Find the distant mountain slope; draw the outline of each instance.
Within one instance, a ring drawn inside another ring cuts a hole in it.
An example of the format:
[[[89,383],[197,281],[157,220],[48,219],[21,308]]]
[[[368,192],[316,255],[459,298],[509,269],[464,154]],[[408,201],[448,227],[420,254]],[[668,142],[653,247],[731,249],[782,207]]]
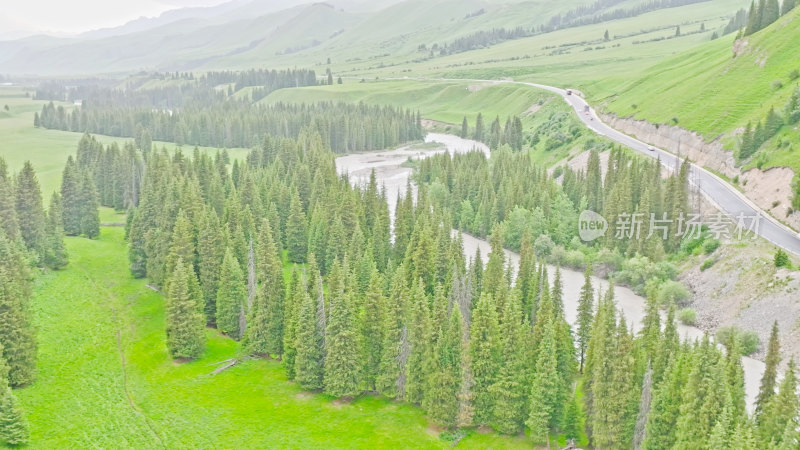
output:
[[[800,69],[800,55],[798,51],[800,40],[800,8],[796,8],[767,28],[733,43],[733,34],[710,42],[690,51],[676,55],[646,70],[640,78],[620,84],[606,100],[608,109],[618,115],[644,119],[656,123],[669,123],[674,117],[680,126],[701,132],[709,139],[723,133],[729,133],[751,121],[755,123],[763,119],[770,108],[782,109],[798,81],[790,79],[790,73]]]

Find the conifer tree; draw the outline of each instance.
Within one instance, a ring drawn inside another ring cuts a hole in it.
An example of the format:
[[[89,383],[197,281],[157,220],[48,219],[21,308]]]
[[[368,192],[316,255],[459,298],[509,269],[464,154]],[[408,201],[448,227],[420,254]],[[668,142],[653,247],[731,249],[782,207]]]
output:
[[[332,269],[329,282],[331,294],[330,306],[325,337],[326,353],[324,371],[324,389],[326,393],[335,397],[354,397],[360,394],[361,376],[360,370],[358,325],[353,296],[346,284],[347,270],[346,262],[340,264],[337,260]]]
[[[383,279],[377,269],[373,269],[369,282],[369,286],[364,298],[364,305],[361,320],[361,341],[363,345],[364,380],[370,390],[377,391],[377,382],[382,353],[382,347],[384,343],[384,328],[386,320],[385,313],[385,300],[383,296]]]
[[[212,324],[216,323],[216,310],[217,294],[220,275],[220,269],[226,248],[224,244],[224,239],[218,217],[213,208],[209,208],[200,226],[197,244],[198,274],[204,301],[204,310],[207,323]]]
[[[218,330],[236,340],[240,339],[241,333],[245,330],[240,330],[240,322],[239,318],[240,312],[244,306],[247,298],[247,294],[243,275],[240,267],[229,247],[226,249],[220,270],[220,276],[216,299],[216,321]]]
[[[180,359],[193,359],[202,355],[205,347],[205,321],[200,308],[200,300],[193,297],[191,287],[194,274],[179,257],[169,279],[166,300],[167,346],[173,358]]]
[[[562,410],[564,399],[560,398],[561,384],[562,380],[558,370],[558,363],[556,351],[556,331],[553,321],[549,320],[544,326],[545,330],[537,350],[537,358],[535,366],[530,397],[531,398],[530,411],[527,423],[533,432],[536,427],[539,436],[546,435],[550,427],[559,425],[561,417],[557,416],[557,412]],[[544,417],[545,430],[541,430],[541,421]]]
[[[297,264],[306,263],[308,238],[306,218],[299,197],[296,192],[291,201],[290,212],[287,222],[286,229],[286,243],[289,257],[289,261]]]
[[[302,388],[309,390],[318,390],[323,388],[324,360],[323,331],[317,317],[317,306],[315,300],[308,292],[301,293],[297,321],[295,367],[295,379]]]
[[[36,359],[37,345],[35,336],[31,326],[28,299],[31,290],[27,285],[29,276],[24,256],[17,250],[16,246],[6,239],[3,232],[0,232],[0,345],[2,352],[0,359],[6,361],[8,369],[7,375],[8,383],[14,387],[27,385],[34,380],[36,373]]]
[[[4,159],[0,157],[0,228],[4,231],[6,236],[9,240],[14,241],[20,236],[19,223],[16,211],[14,189],[13,184],[8,176],[7,165]]]
[[[756,418],[759,423],[761,414],[766,407],[770,400],[775,394],[775,389],[777,382],[777,371],[780,360],[780,347],[777,321],[775,321],[772,328],[767,348],[767,353],[765,359],[765,370],[762,377],[759,391],[755,405],[755,414]]]
[[[481,142],[484,140],[484,125],[482,113],[478,113],[477,120],[476,118],[475,132],[473,136],[474,140]]]
[[[192,226],[185,211],[181,210],[178,214],[172,232],[172,236],[169,242],[169,250],[165,260],[164,273],[168,275],[173,273],[178,261],[182,260],[187,271],[194,273],[195,251],[195,246]],[[165,287],[168,291],[168,283],[165,281]],[[190,286],[191,290],[194,287]]]
[[[80,188],[80,229],[82,234],[91,239],[98,237],[100,232],[100,225],[98,205],[98,196],[93,179],[88,171],[84,171]]]
[[[12,446],[20,446],[28,443],[29,437],[28,423],[24,414],[19,405],[16,397],[9,386],[4,376],[0,380],[0,441]]]
[[[474,402],[475,412],[474,421],[476,425],[485,425],[491,421],[494,400],[489,388],[494,384],[499,368],[499,339],[498,316],[490,294],[484,292],[481,296],[473,313],[470,334],[470,357],[473,365],[472,369],[474,380]]]
[[[81,234],[81,198],[82,194],[81,187],[82,180],[80,176],[80,172],[71,154],[67,160],[62,176],[61,193],[63,204],[62,218],[64,230],[67,235],[75,236]]]
[[[577,309],[577,341],[579,360],[579,370],[583,374],[584,361],[590,338],[594,304],[594,292],[591,280],[591,268],[589,267],[585,272],[585,276],[584,283],[581,289]]]
[[[527,386],[526,369],[531,362],[526,359],[529,342],[529,327],[523,325],[520,321],[519,303],[513,295],[506,304],[501,324],[501,359],[500,368],[494,383],[488,390],[494,398],[492,423],[495,429],[506,434],[514,434],[523,428],[525,420]],[[549,391],[547,396],[554,396]]]
[[[401,264],[395,271],[392,277],[390,294],[387,300],[386,311],[384,317],[382,334],[384,338],[376,383],[377,390],[389,398],[403,398],[405,394],[404,390],[405,382],[405,361],[407,357],[407,329],[404,322],[404,318],[406,306],[405,301],[407,294],[407,289],[405,283],[405,267]]]
[[[32,165],[30,161],[26,161],[22,169],[16,178],[15,195],[15,206],[21,235],[27,248],[32,251],[38,256],[42,256],[45,245],[45,216],[39,183]]]
[[[307,289],[305,285],[305,280],[300,271],[295,266],[292,271],[291,279],[286,293],[284,305],[283,364],[287,374],[287,378],[291,380],[295,379],[296,373],[296,366],[297,324],[299,312],[299,306],[302,301],[302,296],[307,294]]]
[[[431,419],[443,426],[452,428],[458,424],[459,404],[458,394],[462,378],[462,339],[463,335],[462,318],[459,308],[454,307],[450,314],[450,318],[441,339],[439,340],[435,354],[435,370],[430,375],[433,382],[429,384],[431,391],[427,394],[430,398],[428,413]]]
[[[464,116],[461,127],[461,132],[460,136],[466,139],[468,136],[468,124],[466,116]]]
[[[429,303],[421,280],[417,280],[412,290],[410,303],[411,319],[408,338],[410,346],[410,351],[407,364],[406,393],[407,401],[420,405],[425,397],[425,388],[427,384],[427,370],[431,365],[433,358],[431,321]]]
[[[58,270],[64,268],[68,263],[68,257],[63,236],[61,199],[59,194],[54,192],[51,199],[47,213],[47,222],[45,228],[47,242],[45,250],[44,261],[45,265],[54,270]]]
[[[274,242],[270,222],[264,219],[260,228],[256,253],[259,288],[257,293],[247,321],[248,325],[245,335],[245,345],[250,353],[264,356],[278,355],[282,354],[283,332],[283,318],[285,287],[281,262],[278,258],[278,251]]]
[[[798,444],[794,442],[783,442],[784,432],[787,428],[797,428],[798,422],[798,411],[800,411],[800,400],[797,393],[797,386],[796,367],[794,361],[790,360],[777,394],[771,398],[763,409],[760,418],[759,433],[764,441],[771,441],[772,445],[789,444]]]

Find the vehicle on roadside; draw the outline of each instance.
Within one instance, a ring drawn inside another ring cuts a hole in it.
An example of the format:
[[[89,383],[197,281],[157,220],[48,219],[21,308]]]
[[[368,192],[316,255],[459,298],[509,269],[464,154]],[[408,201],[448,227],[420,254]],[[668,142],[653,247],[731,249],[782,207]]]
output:
[[[651,146],[648,146],[647,150],[653,152],[655,151],[655,147]]]

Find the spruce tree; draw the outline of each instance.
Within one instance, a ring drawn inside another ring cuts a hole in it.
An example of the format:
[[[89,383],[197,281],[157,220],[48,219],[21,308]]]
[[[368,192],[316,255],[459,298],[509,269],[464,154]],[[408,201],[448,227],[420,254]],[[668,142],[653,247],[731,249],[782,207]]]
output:
[[[408,339],[410,347],[407,365],[406,392],[406,401],[420,405],[425,397],[425,388],[428,384],[427,374],[433,359],[432,338],[432,328],[429,301],[425,293],[422,281],[418,280],[412,289],[410,303],[411,316]]]
[[[19,275],[28,276],[26,270],[24,274],[17,271],[25,268],[5,267],[5,264],[20,264],[23,260],[0,232],[0,344],[2,344],[2,355],[0,359],[4,359],[9,366],[8,381],[11,386],[17,387],[29,384],[34,380],[36,373],[36,359],[37,345],[35,335],[30,323],[30,313],[28,303],[28,289],[23,285],[28,281]]]
[[[579,371],[583,373],[586,351],[588,347],[591,334],[591,328],[593,316],[594,302],[594,292],[591,280],[591,268],[587,268],[585,272],[584,283],[581,289],[577,309],[577,341],[579,360]]]
[[[324,389],[326,393],[335,397],[344,397],[351,398],[360,394],[361,378],[360,373],[358,325],[353,295],[346,285],[347,270],[346,263],[341,263],[337,261],[332,269],[330,284],[331,298],[325,338],[326,353],[324,371]]]
[[[306,218],[299,197],[296,192],[291,201],[290,212],[287,222],[286,229],[286,243],[288,251],[289,261],[297,264],[306,263],[308,238]]]
[[[491,421],[494,399],[489,389],[494,383],[500,366],[499,353],[499,333],[498,316],[490,294],[485,293],[481,296],[473,313],[470,334],[470,357],[473,365],[472,370],[475,383],[473,389],[475,414],[474,419],[475,425],[485,425]]]
[[[789,427],[797,428],[798,422],[798,411],[800,411],[800,400],[797,393],[797,386],[796,367],[794,361],[790,360],[777,394],[771,398],[763,410],[760,417],[759,434],[764,441],[771,441],[773,445],[786,444],[798,444],[795,442],[783,442],[783,435],[785,430]]]
[[[300,270],[295,266],[292,271],[290,282],[285,296],[284,309],[283,359],[283,365],[287,374],[287,378],[291,380],[295,379],[296,373],[296,367],[295,367],[297,347],[297,324],[299,312],[299,307],[302,301],[302,296],[307,294],[307,288],[305,285],[305,279],[301,274]]]
[[[80,229],[82,234],[91,239],[98,237],[100,232],[100,225],[98,205],[98,196],[93,179],[88,171],[84,171],[81,182],[80,191]]]
[[[458,395],[462,378],[462,344],[463,330],[462,318],[459,308],[454,307],[450,314],[450,318],[442,336],[437,345],[435,356],[435,370],[429,375],[432,381],[430,385],[428,415],[433,421],[445,427],[452,428],[458,424],[459,402]]]
[[[772,328],[767,348],[767,353],[765,359],[765,370],[762,377],[759,392],[755,404],[755,417],[760,424],[760,417],[770,400],[775,394],[775,389],[777,382],[777,372],[780,361],[780,347],[777,321],[775,321]]]
[[[194,298],[191,290],[192,280],[194,274],[182,259],[178,259],[169,279],[166,300],[167,346],[172,357],[178,359],[194,359],[201,356],[205,347],[205,321],[200,306],[200,299]]]
[[[468,136],[468,124],[466,116],[464,116],[461,127],[461,132],[460,137],[465,138],[465,140]]]
[[[401,264],[395,271],[392,277],[391,288],[386,304],[382,333],[384,338],[376,383],[377,390],[385,396],[396,399],[403,398],[405,394],[405,363],[407,359],[407,330],[404,320],[406,305],[407,289],[405,285],[405,267]]]
[[[248,325],[245,335],[245,347],[253,354],[268,356],[275,354],[280,355],[282,351],[283,335],[283,318],[285,287],[281,262],[278,257],[278,251],[275,244],[270,223],[264,219],[260,228],[256,253],[259,288],[257,293],[247,321]]]
[[[79,170],[71,154],[67,160],[62,176],[61,195],[63,204],[62,217],[64,230],[67,235],[75,236],[81,234],[81,219],[82,215],[81,204],[81,198],[82,194],[81,185],[82,181]]]
[[[15,206],[20,232],[26,247],[39,257],[43,256],[46,239],[45,232],[45,225],[46,221],[42,201],[41,193],[38,180],[33,167],[30,161],[26,161],[20,173],[16,176],[15,197]]]
[[[226,249],[220,270],[220,276],[216,298],[216,323],[219,331],[236,340],[240,339],[241,333],[245,330],[240,330],[240,313],[245,304],[247,297],[247,293],[243,275],[240,267],[229,247]]]
[[[376,381],[379,374],[379,369],[384,341],[383,331],[386,320],[385,313],[385,300],[383,296],[383,279],[377,269],[373,269],[369,282],[369,286],[364,298],[364,305],[361,320],[361,341],[363,345],[363,352],[362,359],[364,366],[364,380],[370,390],[376,391],[377,387]]]
[[[317,307],[315,299],[307,292],[301,294],[297,320],[295,367],[295,380],[303,389],[312,390],[318,390],[323,388],[324,358],[323,329],[317,315]]]
[[[0,440],[11,446],[20,446],[28,443],[29,437],[28,423],[23,412],[19,406],[18,401],[8,384],[7,379],[3,378],[0,381]]]
[[[224,239],[218,217],[213,208],[209,208],[200,226],[197,244],[198,274],[204,301],[204,310],[207,323],[212,324],[216,323],[216,310],[217,294],[220,275],[220,269],[226,248],[224,244]]]
[[[528,326],[524,326],[520,321],[519,302],[513,295],[505,305],[503,317],[501,323],[501,359],[500,368],[494,383],[488,391],[495,397],[492,412],[492,424],[495,429],[506,434],[515,434],[523,428],[526,419],[525,414],[527,406],[526,396],[528,387],[526,384],[527,378],[526,370],[530,363],[527,359],[530,332]]]
[[[4,159],[0,157],[0,228],[4,231],[6,236],[9,240],[14,241],[20,236],[19,223],[16,210],[15,202],[14,187],[8,175],[7,165]]]
[[[51,198],[47,214],[47,222],[45,228],[47,244],[46,242],[44,261],[45,265],[51,269],[56,270],[64,268],[68,263],[68,257],[63,236],[61,199],[59,194],[54,192]]]

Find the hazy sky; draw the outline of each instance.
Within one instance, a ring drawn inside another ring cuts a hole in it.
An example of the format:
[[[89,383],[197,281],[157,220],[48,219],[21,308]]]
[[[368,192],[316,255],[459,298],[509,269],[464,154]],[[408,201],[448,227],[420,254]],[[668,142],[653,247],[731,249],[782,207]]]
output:
[[[101,28],[117,26],[142,16],[152,17],[170,9],[188,6],[208,6],[222,3],[227,0],[0,0],[0,32],[25,31],[75,33]]]

